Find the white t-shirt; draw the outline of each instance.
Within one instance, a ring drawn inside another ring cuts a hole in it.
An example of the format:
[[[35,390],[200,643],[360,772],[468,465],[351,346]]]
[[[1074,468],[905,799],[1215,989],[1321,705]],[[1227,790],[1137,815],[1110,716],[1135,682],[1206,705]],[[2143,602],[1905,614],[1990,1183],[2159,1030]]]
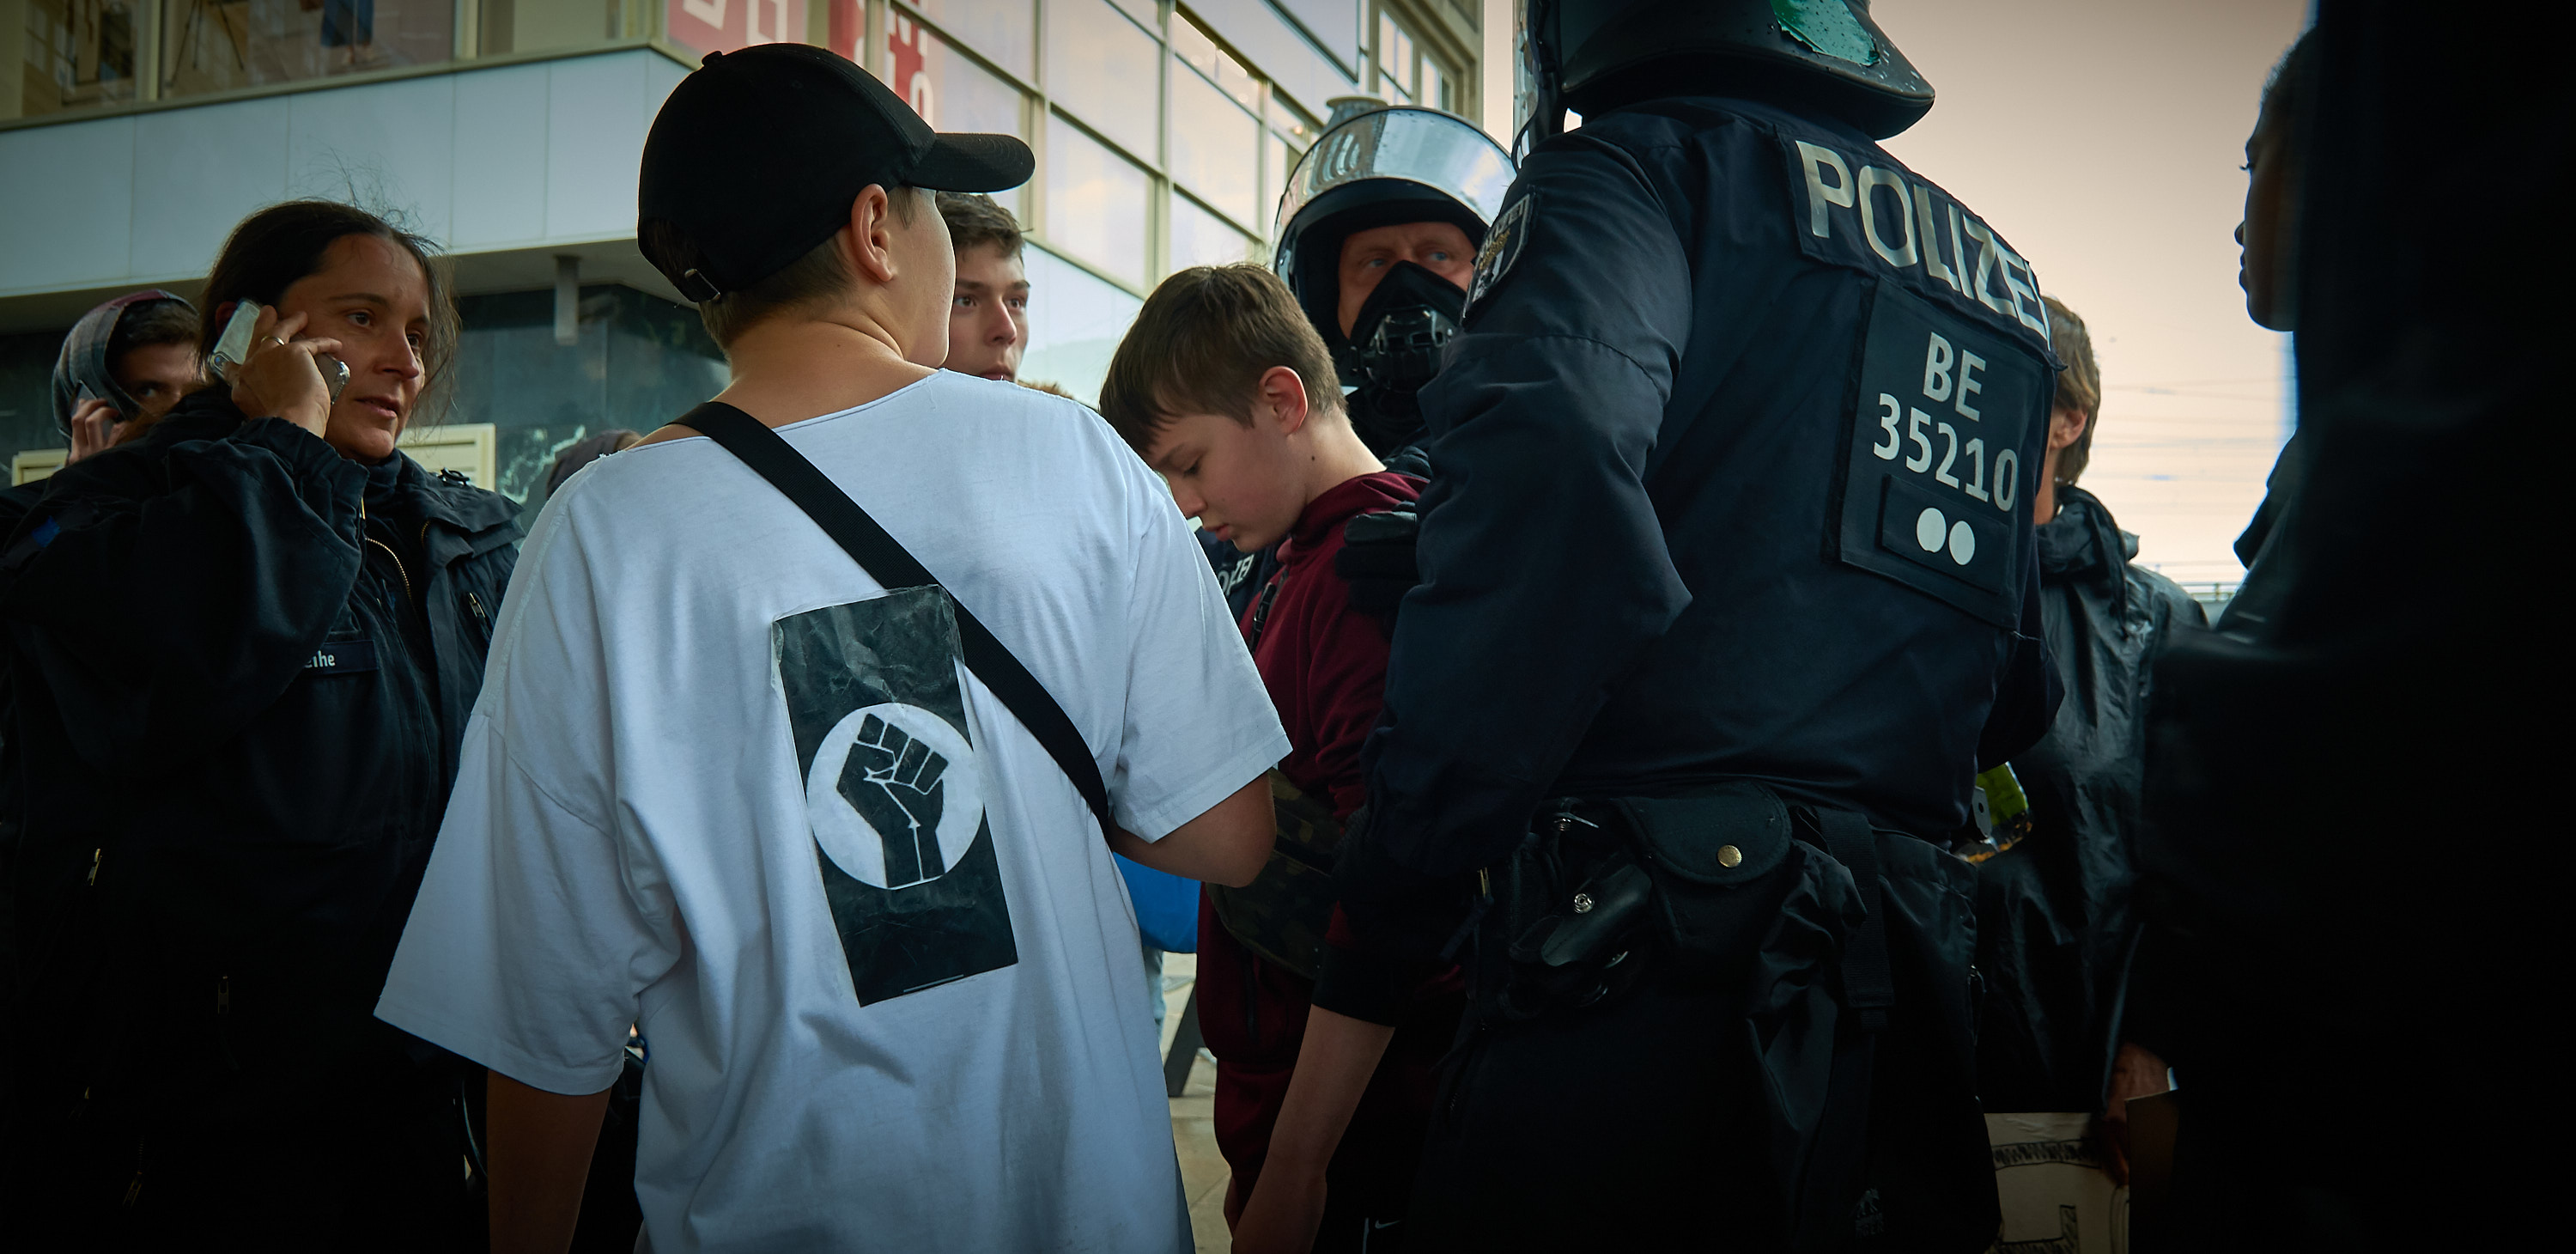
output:
[[[572,480],[534,524],[502,613],[446,820],[376,1013],[385,1020],[543,1090],[582,1095],[611,1085],[632,1022],[649,1042],[636,1183],[652,1250],[1186,1251],[1191,1245],[1130,905],[1095,820],[1056,762],[958,659],[952,619],[936,591],[884,589],[788,500],[722,448],[703,438],[648,445],[601,460]],[[1086,409],[1022,388],[943,372],[869,405],[781,428],[782,435],[869,510],[1057,696],[1093,750],[1122,826],[1151,841],[1206,811],[1284,757],[1288,744],[1201,555],[1163,485]]]

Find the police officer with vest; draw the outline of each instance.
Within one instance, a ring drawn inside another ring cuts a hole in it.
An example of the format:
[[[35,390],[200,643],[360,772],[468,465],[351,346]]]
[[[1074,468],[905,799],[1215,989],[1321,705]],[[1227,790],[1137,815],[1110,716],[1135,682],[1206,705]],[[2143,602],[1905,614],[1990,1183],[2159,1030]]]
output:
[[[1528,153],[1480,251],[1461,332],[1420,401],[1438,470],[1421,504],[1420,573],[1396,626],[1384,724],[1369,748],[1371,806],[1341,850],[1341,900],[1363,935],[1469,963],[1476,1002],[1443,1084],[1407,1248],[1647,1247],[1985,1249],[1997,1227],[1990,1157],[1973,1087],[1971,871],[1943,850],[1967,818],[1972,777],[2037,740],[2057,701],[2040,648],[2031,510],[2052,388],[2048,326],[2030,266],[1976,213],[1877,147],[1927,112],[1933,92],[1858,5],[1838,0],[1528,0]]]
[[[1280,236],[1272,268],[1290,288],[1332,354],[1356,433],[1390,468],[1427,478],[1418,392],[1439,369],[1441,349],[1457,331],[1474,256],[1513,176],[1509,156],[1491,138],[1463,119],[1435,109],[1387,105],[1371,97],[1338,98],[1323,133],[1290,173],[1278,210]],[[1391,609],[1412,580],[1412,513],[1371,517],[1352,538],[1362,546],[1344,566],[1363,609]],[[1203,537],[1238,619],[1276,566],[1271,551],[1246,555]]]

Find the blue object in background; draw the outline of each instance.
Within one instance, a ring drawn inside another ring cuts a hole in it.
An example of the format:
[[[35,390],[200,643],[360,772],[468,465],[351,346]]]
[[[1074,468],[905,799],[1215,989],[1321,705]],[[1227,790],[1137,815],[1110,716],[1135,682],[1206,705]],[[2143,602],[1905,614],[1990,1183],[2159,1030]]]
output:
[[[1144,942],[1161,950],[1183,953],[1195,953],[1200,883],[1158,871],[1113,854],[1127,886]]]

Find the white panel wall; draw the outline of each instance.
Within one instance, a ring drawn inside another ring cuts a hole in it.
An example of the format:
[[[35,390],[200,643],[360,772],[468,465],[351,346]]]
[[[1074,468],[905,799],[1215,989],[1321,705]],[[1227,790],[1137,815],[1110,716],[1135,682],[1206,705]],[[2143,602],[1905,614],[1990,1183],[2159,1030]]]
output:
[[[28,286],[76,288],[108,282],[124,271],[133,208],[134,119],[127,117],[0,133],[0,242],[0,290]]]
[[[0,254],[0,297],[185,279],[201,275],[232,225],[256,207],[298,196],[347,197],[404,215],[410,224],[461,254],[575,243],[632,235],[637,164],[649,121],[686,69],[651,51],[631,50],[0,132]]]

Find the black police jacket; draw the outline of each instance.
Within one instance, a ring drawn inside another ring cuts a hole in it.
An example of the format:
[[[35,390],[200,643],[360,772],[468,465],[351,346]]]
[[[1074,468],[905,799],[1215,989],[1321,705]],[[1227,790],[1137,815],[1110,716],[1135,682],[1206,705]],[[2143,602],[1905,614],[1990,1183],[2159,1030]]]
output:
[[[48,1126],[196,1127],[201,1147],[260,1128],[281,1137],[316,1091],[356,1108],[378,1074],[421,1052],[371,1015],[439,823],[521,530],[507,498],[427,473],[404,456],[370,471],[284,419],[249,420],[211,389],[189,397],[144,439],[64,469],[0,554],[0,624],[9,645],[22,816],[8,890],[20,968],[5,1028],[16,1073],[2,1142],[46,1145]]]
[[[1662,100],[1596,116],[1531,154],[1480,254],[1463,331],[1422,397],[1436,473],[1422,503],[1421,585],[1405,599],[1391,661],[1385,725],[1373,745],[1372,823],[1387,858],[1416,874],[1453,875],[1512,848],[1542,797],[1670,792],[1719,777],[1762,780],[1792,798],[1863,808],[1882,826],[1930,835],[1963,822],[1973,774],[2036,740],[2052,712],[2030,594],[2038,572],[2029,519],[2053,363],[2029,266],[1972,214],[1851,129],[1740,100]]]
[[[1978,1031],[1979,1096],[1988,1110],[2092,1112],[2100,1108],[2119,1035],[2123,993],[2140,927],[2131,904],[2135,877],[2132,849],[2139,817],[2152,662],[2175,632],[2206,625],[2205,612],[2176,583],[2133,563],[2137,538],[2120,530],[2106,506],[2078,487],[2061,485],[2057,517],[2037,530],[2042,576],[2040,603],[2049,651],[2066,694],[2048,734],[2010,762],[2030,804],[2031,833],[1978,865],[1978,965],[1986,991]]]

